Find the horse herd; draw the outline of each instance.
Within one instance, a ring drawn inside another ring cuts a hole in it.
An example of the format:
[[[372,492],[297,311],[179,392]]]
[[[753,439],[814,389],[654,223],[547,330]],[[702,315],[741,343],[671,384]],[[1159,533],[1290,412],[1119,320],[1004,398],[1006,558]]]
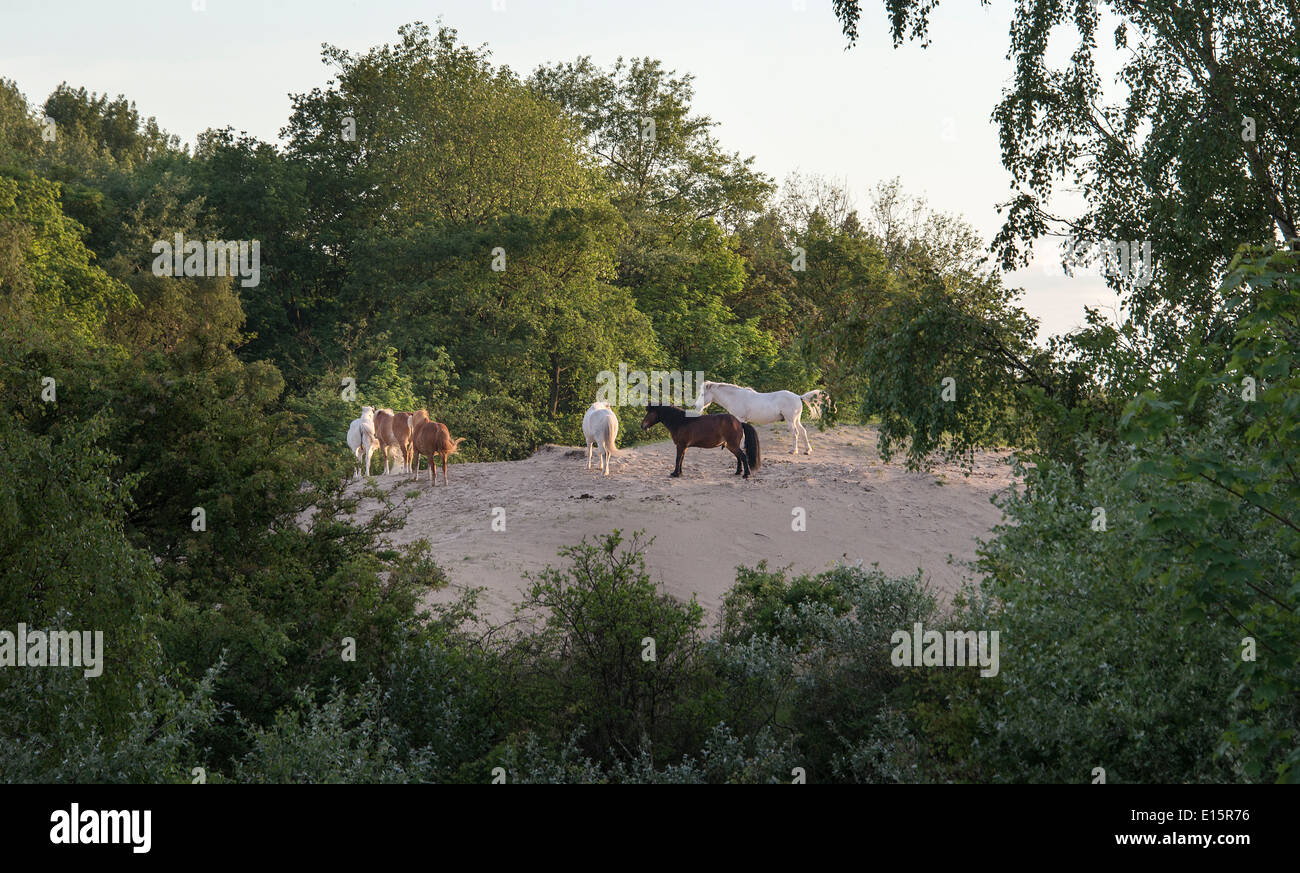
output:
[[[442,423],[431,420],[426,409],[408,413],[363,406],[360,417],[350,423],[346,440],[357,462],[357,475],[370,475],[371,458],[378,448],[384,459],[384,473],[388,474],[395,454],[398,462],[398,472],[412,472],[417,480],[420,455],[428,458],[431,485],[436,485],[437,458],[441,456],[444,481],[447,485],[447,457],[457,452],[459,444],[466,438],[452,439],[448,428]]]
[[[724,447],[737,458],[736,474],[747,478],[761,463],[759,441],[754,425],[789,421],[794,443],[791,453],[797,453],[801,434],[808,454],[813,453],[807,432],[800,421],[805,403],[815,418],[830,398],[819,389],[801,395],[788,391],[762,392],[728,383],[703,381],[693,410],[685,410],[673,406],[649,405],[641,424],[644,431],[662,422],[676,445],[676,462],[671,476],[680,477],[685,450],[690,447],[707,448]],[[436,486],[436,457],[442,457],[444,484],[447,484],[447,459],[465,438],[452,439],[446,426],[429,418],[426,409],[408,413],[362,406],[361,417],[350,422],[347,441],[357,462],[357,475],[369,475],[371,458],[376,448],[384,454],[385,474],[389,474],[391,454],[397,453],[402,470],[413,472],[417,480],[420,455],[429,459],[431,484]],[[619,420],[608,402],[597,401],[585,413],[582,425],[588,454],[587,469],[591,468],[593,450],[598,448],[601,475],[610,475],[609,458],[616,452]],[[702,412],[714,401],[726,409],[728,413],[707,415]]]

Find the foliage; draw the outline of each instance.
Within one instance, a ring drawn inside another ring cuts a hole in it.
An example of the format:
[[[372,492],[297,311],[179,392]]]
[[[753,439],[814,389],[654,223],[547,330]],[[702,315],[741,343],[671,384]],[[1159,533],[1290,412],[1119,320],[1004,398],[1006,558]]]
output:
[[[684,604],[659,591],[645,571],[643,552],[646,543],[636,534],[625,544],[618,530],[598,540],[562,549],[560,554],[571,559],[568,570],[547,569],[533,580],[520,609],[543,611],[543,627],[525,641],[536,679],[543,683],[536,692],[554,699],[553,712],[568,714],[553,729],[566,733],[584,727],[583,749],[599,757],[623,758],[644,745],[658,757],[681,747],[699,726],[691,723],[689,708],[681,706],[698,681],[703,609],[694,601]]]
[[[1143,495],[1144,527],[1154,541],[1144,552],[1143,571],[1176,590],[1188,619],[1223,623],[1242,634],[1239,656],[1231,658],[1236,686],[1222,704],[1232,716],[1219,751],[1234,755],[1247,778],[1300,782],[1297,693],[1300,688],[1300,667],[1294,643],[1300,633],[1296,609],[1300,606],[1300,523],[1294,508],[1300,505],[1300,483],[1293,465],[1300,445],[1300,372],[1298,368],[1300,292],[1295,251],[1243,253],[1224,288],[1235,295],[1228,305],[1238,317],[1226,350],[1212,346],[1192,353],[1210,362],[1204,374],[1184,392],[1140,395],[1125,410],[1125,433],[1144,450],[1131,466],[1128,485],[1155,475],[1171,484],[1166,494]],[[1247,657],[1247,641],[1258,651]]]
[[[794,175],[779,192],[745,155],[724,151],[686,76],[651,58],[543,65],[524,79],[445,27],[404,26],[392,44],[357,53],[325,47],[335,79],[294,99],[282,146],[218,128],[186,148],[127,100],[62,84],[36,109],[7,79],[0,92],[0,607],[29,626],[104,630],[108,656],[101,678],[38,669],[0,673],[0,780],[185,782],[200,765],[214,782],[488,781],[499,765],[511,782],[781,783],[802,768],[810,781],[1084,781],[1100,765],[1112,781],[1297,781],[1297,649],[1297,326],[1294,42],[1282,0],[1197,6],[1115,0],[1116,44],[1127,48],[1118,103],[1097,74],[1098,4],[1021,4],[1011,26],[1015,77],[994,113],[1015,191],[993,251],[1001,268],[1020,264],[1043,236],[1152,241],[1158,257],[1150,277],[1110,276],[1126,312],[1115,324],[1091,311],[1083,328],[1045,342],[967,224],[884,182],[860,213],[843,183]],[[508,631],[479,624],[472,597],[431,609],[424,598],[447,581],[427,543],[392,548],[406,502],[351,483],[343,434],[361,405],[427,410],[463,438],[466,459],[524,458],[543,442],[575,442],[599,371],[689,369],[763,390],[827,388],[843,415],[880,419],[882,454],[904,453],[911,467],[1008,443],[1020,449],[1022,483],[1001,501],[1007,519],[980,548],[979,584],[942,609],[922,582],[853,565],[811,574],[741,567],[714,631],[697,603],[670,598],[644,568],[645,541],[615,533],[562,550],[566,565],[529,578],[527,609]],[[1002,673],[894,667],[889,637],[919,621],[931,629],[994,628],[1004,634]],[[191,240],[259,240],[264,261],[256,288],[228,276],[154,276],[152,246],[178,233]],[[926,39],[931,0],[886,0],[894,40]],[[1048,211],[1062,180],[1082,190],[1087,208],[1068,223]],[[1058,69],[1048,43],[1072,28],[1078,44]],[[857,36],[858,2],[835,2],[847,37]]]

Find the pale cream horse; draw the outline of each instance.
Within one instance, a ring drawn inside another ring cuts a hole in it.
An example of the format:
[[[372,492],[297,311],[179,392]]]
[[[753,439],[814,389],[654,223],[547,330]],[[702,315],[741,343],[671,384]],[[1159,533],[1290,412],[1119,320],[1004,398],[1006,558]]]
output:
[[[587,411],[584,416],[582,426],[588,450],[588,459],[587,470],[591,468],[593,446],[600,448],[600,465],[603,475],[609,475],[609,463],[611,455],[617,452],[616,442],[619,425],[618,419],[606,401],[596,401]]]
[[[700,386],[696,407],[697,412],[702,413],[712,402],[716,402],[743,422],[759,425],[783,421],[789,422],[794,441],[791,454],[798,453],[799,436],[802,434],[809,456],[812,452],[807,432],[800,420],[804,405],[808,405],[810,417],[817,418],[828,399],[826,392],[819,389],[800,395],[787,391],[761,393],[749,388],[721,382],[704,381]]]
[[[356,461],[357,478],[362,475],[362,467],[364,458],[364,476],[370,476],[370,464],[372,456],[379,445],[375,428],[375,410],[369,406],[362,406],[361,416],[350,423],[347,438],[348,445]]]

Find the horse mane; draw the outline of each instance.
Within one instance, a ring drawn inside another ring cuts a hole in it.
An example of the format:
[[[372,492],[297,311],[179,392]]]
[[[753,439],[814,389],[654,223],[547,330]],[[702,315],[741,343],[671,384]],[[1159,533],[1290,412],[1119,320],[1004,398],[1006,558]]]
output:
[[[743,389],[747,386],[740,386],[733,383],[708,381],[707,380],[703,383],[703,386],[725,387]]]

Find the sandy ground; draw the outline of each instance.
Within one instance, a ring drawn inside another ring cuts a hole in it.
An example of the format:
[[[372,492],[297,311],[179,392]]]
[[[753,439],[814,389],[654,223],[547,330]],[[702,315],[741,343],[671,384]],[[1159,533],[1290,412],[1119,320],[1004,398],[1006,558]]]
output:
[[[712,622],[739,565],[751,566],[766,558],[771,568],[791,566],[798,572],[819,571],[842,561],[876,563],[888,574],[909,574],[921,568],[931,588],[947,598],[971,572],[959,563],[973,558],[977,538],[987,535],[1002,514],[988,499],[1014,481],[1004,454],[980,454],[969,478],[954,467],[940,466],[932,473],[908,473],[899,462],[880,462],[875,429],[845,425],[822,432],[809,425],[814,453],[793,455],[786,425],[758,427],[764,464],[748,482],[734,475],[734,457],[724,450],[688,449],[682,478],[670,479],[675,447],[667,440],[620,451],[611,461],[611,475],[602,478],[595,462],[588,472],[585,449],[547,445],[526,461],[450,464],[450,486],[389,476],[374,480],[397,492],[419,490],[405,527],[391,538],[398,544],[426,538],[453,585],[430,596],[435,603],[453,600],[458,586],[484,587],[479,606],[493,624],[510,618],[526,584],[522,574],[564,564],[556,550],[619,527],[626,533],[643,529],[655,539],[646,552],[647,568],[669,593],[684,600],[695,594]],[[792,531],[793,510],[799,506],[806,512],[806,531]],[[492,530],[493,507],[505,509],[505,531]],[[368,515],[374,502],[360,506],[359,515]]]

